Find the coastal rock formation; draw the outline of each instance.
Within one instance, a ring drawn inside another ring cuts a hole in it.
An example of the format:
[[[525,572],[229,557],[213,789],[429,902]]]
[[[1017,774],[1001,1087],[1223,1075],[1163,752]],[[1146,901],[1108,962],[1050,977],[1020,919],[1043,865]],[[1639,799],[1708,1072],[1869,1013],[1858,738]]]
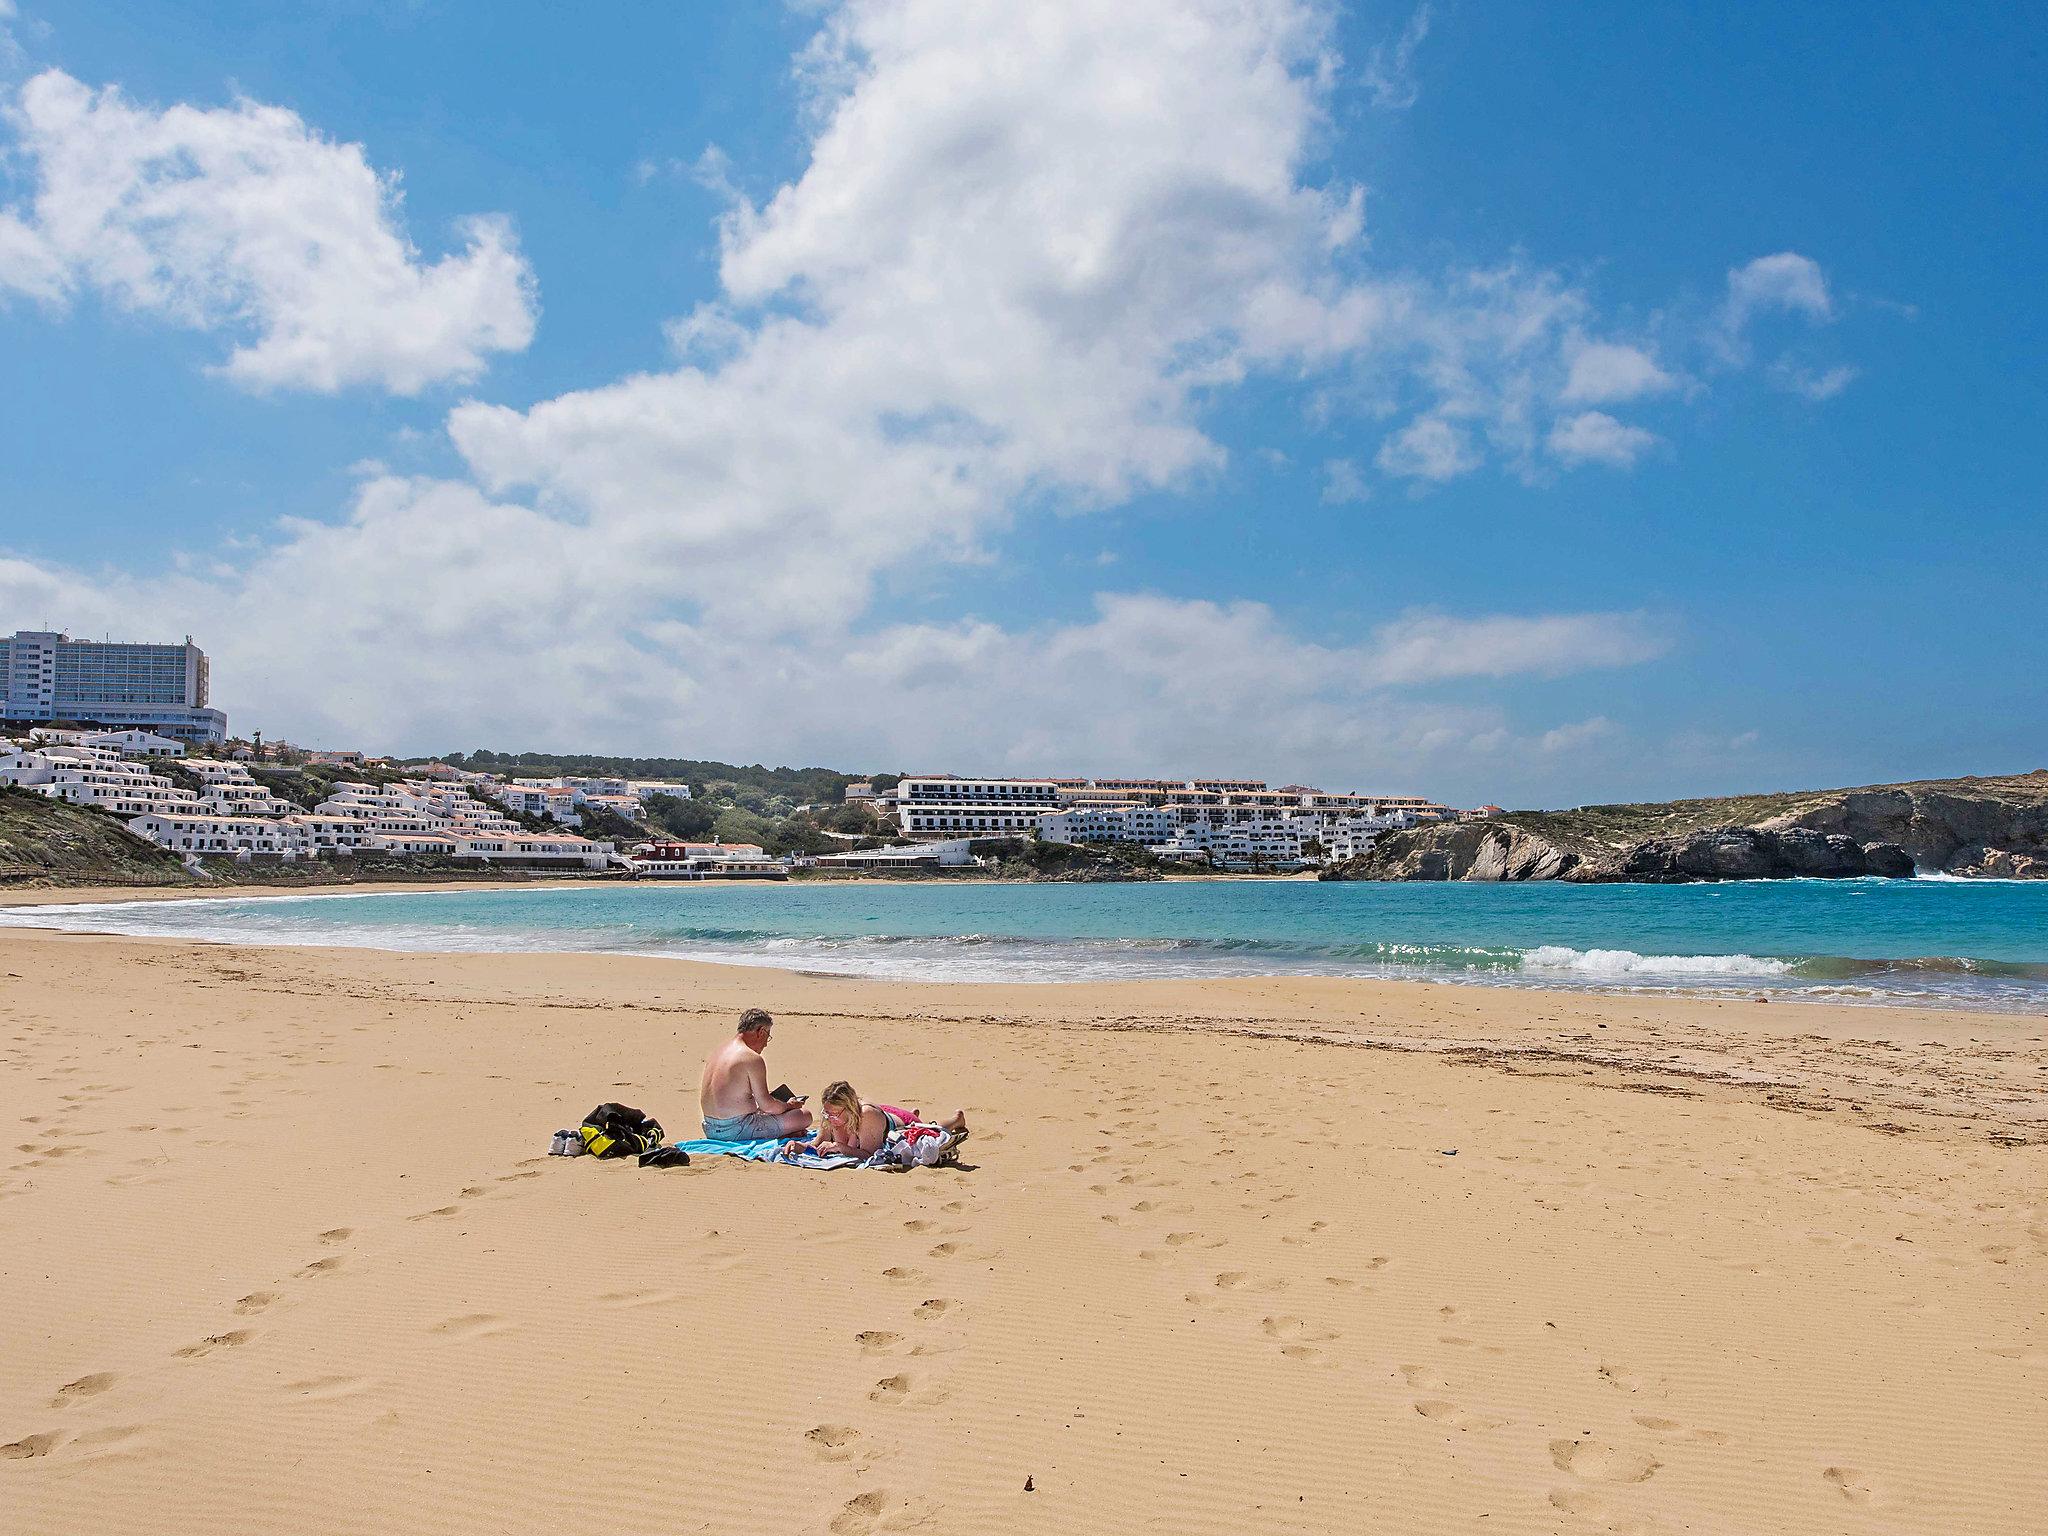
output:
[[[2048,769],[2023,775],[1658,804],[1584,807],[1570,812],[1516,812],[1482,820],[1423,827],[1382,837],[1365,856],[1324,873],[1330,879],[1621,882],[1657,883],[1743,879],[1897,877],[1936,872],[1968,877],[2048,878]]]

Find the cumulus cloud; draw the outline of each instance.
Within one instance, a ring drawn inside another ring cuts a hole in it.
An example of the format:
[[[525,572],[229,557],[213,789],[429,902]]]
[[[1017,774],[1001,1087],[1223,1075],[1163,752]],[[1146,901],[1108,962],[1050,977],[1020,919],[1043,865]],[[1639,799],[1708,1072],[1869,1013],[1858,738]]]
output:
[[[1560,397],[1563,401],[1593,404],[1627,401],[1671,390],[1679,381],[1659,367],[1646,351],[1631,345],[1576,338],[1567,346],[1567,375]]]
[[[1810,324],[1823,324],[1834,318],[1834,305],[1826,277],[1818,263],[1796,252],[1782,252],[1757,258],[1728,272],[1726,295],[1719,314],[1718,334],[1712,340],[1724,363],[1740,366],[1751,360],[1749,332],[1765,317],[1776,314],[1793,316]]]
[[[1465,430],[1439,416],[1423,416],[1413,421],[1382,444],[1375,461],[1384,471],[1397,476],[1440,482],[1452,479],[1475,468],[1480,461]]]
[[[1589,411],[1556,422],[1549,434],[1546,444],[1552,454],[1567,465],[1596,463],[1618,468],[1627,468],[1658,441],[1655,435],[1644,429],[1625,425],[1606,413]]]
[[[1817,262],[1797,253],[1784,252],[1760,257],[1729,272],[1725,317],[1730,330],[1738,329],[1759,311],[1773,309],[1792,311],[1817,320],[1829,319],[1833,309],[1825,277]]]
[[[523,349],[534,333],[534,282],[507,220],[473,217],[457,226],[463,249],[429,263],[404,234],[397,181],[372,169],[361,146],[332,142],[287,109],[244,100],[226,108],[140,107],[112,88],[95,91],[59,70],[32,77],[3,115],[34,181],[28,202],[0,210],[0,287],[55,307],[92,290],[123,308],[183,326],[242,336],[221,371],[246,387],[330,390],[366,383],[409,395],[434,383],[475,378],[493,352]]]
[[[1204,407],[1254,373],[1323,378],[1402,417],[1373,461],[1386,473],[1439,482],[1487,462],[1533,465],[1594,315],[1586,297],[1551,273],[1511,267],[1428,279],[1362,272],[1360,196],[1309,178],[1331,71],[1325,9],[1291,0],[1129,0],[1129,4],[965,7],[933,0],[851,0],[825,13],[804,63],[812,135],[806,168],[762,203],[736,202],[720,228],[722,295],[670,327],[675,365],[520,408],[465,402],[447,420],[471,482],[368,475],[343,521],[286,524],[270,546],[233,564],[146,580],[0,565],[0,605],[90,628],[205,635],[225,704],[274,732],[413,750],[490,739],[833,761],[1157,768],[1257,752],[1256,770],[1399,779],[1467,751],[1525,748],[1496,710],[1420,697],[1432,685],[1640,664],[1668,643],[1642,615],[1408,615],[1356,641],[1308,638],[1262,605],[1106,594],[1085,617],[1036,625],[882,624],[873,615],[881,581],[988,554],[1022,506],[1080,512],[1214,475],[1225,454],[1204,428]],[[125,216],[89,220],[141,248],[89,280],[167,312],[235,303],[259,339],[297,335],[237,264],[244,245],[188,230],[182,181],[123,152],[114,183],[170,181],[173,238]],[[387,222],[395,208],[359,150],[324,143],[288,114],[246,105],[225,114],[140,114],[143,129],[199,137],[186,115],[341,181]],[[400,258],[367,263],[403,285],[432,281],[386,222]],[[74,116],[137,110],[71,85]],[[357,334],[324,322],[307,332],[333,355]],[[95,269],[60,243],[65,291]],[[188,242],[212,277],[184,295]],[[40,200],[24,227],[49,242]]]
[[[831,13],[806,59],[817,131],[805,172],[761,205],[737,204],[720,231],[726,298],[672,329],[685,365],[516,410],[474,403],[452,413],[450,434],[483,484],[592,519],[640,556],[630,568],[733,624],[831,626],[860,613],[879,569],[913,559],[973,555],[1025,494],[1057,493],[1075,506],[1100,505],[1212,472],[1224,457],[1196,419],[1201,398],[1261,367],[1310,365],[1362,345],[1385,314],[1380,296],[1337,278],[1330,251],[1356,235],[1358,206],[1350,191],[1310,188],[1300,177],[1317,126],[1325,18],[1306,5],[1151,4],[980,8],[914,3],[851,3]]]

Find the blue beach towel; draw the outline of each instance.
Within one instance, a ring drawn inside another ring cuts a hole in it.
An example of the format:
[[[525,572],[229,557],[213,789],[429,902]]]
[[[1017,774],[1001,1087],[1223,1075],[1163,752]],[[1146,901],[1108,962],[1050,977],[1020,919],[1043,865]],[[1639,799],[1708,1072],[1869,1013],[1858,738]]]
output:
[[[777,1150],[784,1144],[782,1138],[766,1138],[746,1141],[723,1141],[703,1139],[680,1141],[675,1143],[691,1156],[731,1156],[754,1161],[774,1161]]]

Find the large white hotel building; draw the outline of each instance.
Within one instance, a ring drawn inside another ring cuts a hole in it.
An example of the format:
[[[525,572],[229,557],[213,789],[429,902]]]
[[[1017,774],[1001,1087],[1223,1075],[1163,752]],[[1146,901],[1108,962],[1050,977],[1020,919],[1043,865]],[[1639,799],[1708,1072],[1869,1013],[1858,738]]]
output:
[[[879,810],[893,814],[903,835],[917,841],[1033,835],[1054,842],[1128,842],[1229,867],[1303,863],[1316,844],[1329,856],[1348,857],[1381,830],[1428,821],[1455,819],[1460,812],[1420,797],[1330,792],[1304,785],[1269,786],[1262,780],[1052,777],[1028,779],[919,775],[903,778],[892,792],[873,797]]]
[[[62,632],[22,630],[0,640],[0,720],[38,725],[64,721],[116,729],[138,729],[192,743],[221,742],[227,737],[226,715],[209,706],[209,662],[189,636],[180,644],[79,641]]]

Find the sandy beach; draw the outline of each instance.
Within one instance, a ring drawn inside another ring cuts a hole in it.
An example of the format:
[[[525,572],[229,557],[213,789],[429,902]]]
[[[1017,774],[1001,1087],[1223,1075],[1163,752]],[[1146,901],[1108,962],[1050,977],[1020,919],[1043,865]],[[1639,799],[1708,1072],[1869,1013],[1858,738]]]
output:
[[[2020,1532],[2047,1510],[2048,1021],[2030,1017],[1306,979],[1029,987],[912,985],[591,955],[448,956],[208,945],[0,931],[0,1305],[10,1323],[0,1386],[0,1526],[11,1532],[501,1532],[593,1526],[660,1532],[812,1531]],[[692,1135],[697,1066],[748,1003],[778,1013],[769,1073],[809,1091],[843,1075],[869,1094],[974,1117],[966,1167],[886,1176],[709,1162],[671,1171],[543,1156],[550,1133],[605,1098],[632,1102]]]

